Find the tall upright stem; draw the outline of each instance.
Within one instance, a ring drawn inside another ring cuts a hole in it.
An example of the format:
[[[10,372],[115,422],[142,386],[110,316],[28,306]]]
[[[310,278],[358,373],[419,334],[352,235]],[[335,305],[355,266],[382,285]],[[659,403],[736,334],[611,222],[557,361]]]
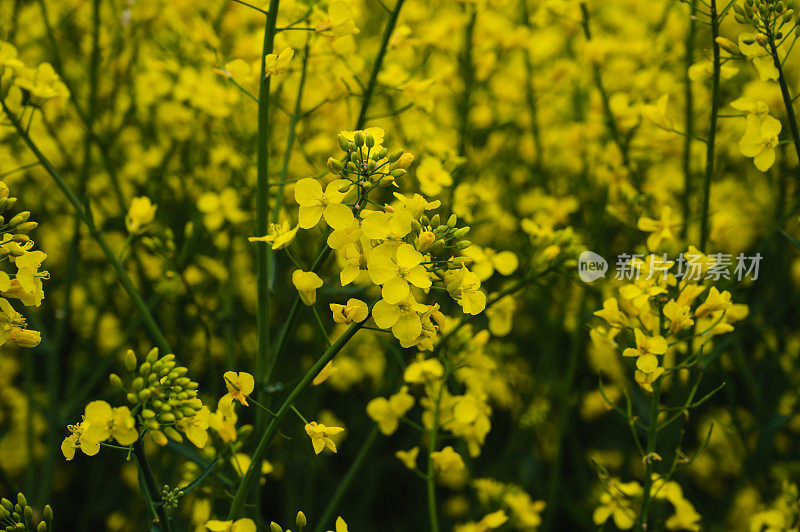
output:
[[[715,165],[715,143],[720,101],[720,74],[721,68],[720,47],[716,40],[719,35],[719,22],[717,14],[716,0],[710,0],[710,9],[712,40],[713,62],[712,91],[712,105],[707,142],[706,169],[703,185],[703,194],[701,220],[700,251],[705,252],[709,234],[709,226],[710,183],[713,177]]]
[[[793,102],[785,76],[782,64],[775,41],[775,37],[770,29],[768,30],[767,35],[771,53],[773,57],[774,64],[778,72],[778,81],[787,115],[793,142],[799,160],[800,162],[800,132],[793,106]]]
[[[682,201],[682,209],[684,221],[690,219],[690,203],[692,188],[691,155],[694,132],[694,98],[692,85],[693,81],[689,75],[690,68],[694,62],[694,51],[696,31],[696,18],[694,14],[696,6],[696,0],[692,0],[690,4],[689,23],[686,39],[686,47],[684,81],[685,113],[685,132],[683,157],[684,187]],[[684,222],[681,229],[682,239],[686,238],[688,231],[688,224]]]
[[[170,532],[170,526],[159,490],[143,446],[141,437],[134,443],[133,448],[139,467],[146,484],[145,488],[154,504],[159,520],[159,529],[164,532]]]
[[[257,155],[257,204],[255,236],[264,236],[268,233],[269,210],[269,177],[268,173],[270,128],[269,121],[270,87],[271,77],[267,77],[265,56],[272,53],[279,5],[279,0],[270,0],[266,19],[262,52],[258,110]],[[271,370],[274,366],[274,359],[270,343],[270,299],[269,288],[270,248],[266,242],[258,242],[256,247],[257,303],[257,330],[256,381],[259,385],[257,394],[259,402],[263,402],[267,399],[265,385],[269,382]],[[261,427],[265,421],[265,414],[259,410],[257,417],[257,427]]]

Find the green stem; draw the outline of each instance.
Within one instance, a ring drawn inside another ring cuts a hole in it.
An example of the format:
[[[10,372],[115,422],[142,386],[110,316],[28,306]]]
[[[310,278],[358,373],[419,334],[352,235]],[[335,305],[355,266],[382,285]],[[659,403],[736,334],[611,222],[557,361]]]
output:
[[[292,390],[268,425],[253,453],[250,465],[244,475],[235,494],[227,519],[235,519],[241,517],[248,494],[253,487],[260,473],[260,465],[270,444],[278,432],[281,421],[291,409],[299,396],[311,383],[328,362],[334,358],[362,326],[364,322],[352,324],[325,352]]]
[[[339,483],[336,490],[323,511],[313,532],[322,532],[326,524],[330,521],[338,507],[341,500],[352,481],[375,442],[379,431],[378,426],[374,425],[371,431],[367,436],[354,460]]]
[[[141,315],[147,329],[155,344],[165,353],[171,353],[172,349],[155,321],[146,304],[136,289],[127,273],[117,259],[105,238],[95,225],[90,211],[84,208],[83,204],[59,173],[26,132],[18,120],[13,116],[4,99],[0,97],[0,104],[12,125],[28,147],[40,162],[43,167],[55,181],[58,187],[75,210],[78,217],[87,227],[90,234],[100,247],[104,255],[115,271],[120,282]]]
[[[459,105],[458,114],[460,115],[459,136],[459,141],[458,148],[461,155],[465,155],[469,136],[469,113],[471,106],[472,94],[475,81],[475,68],[473,58],[473,40],[477,14],[477,10],[465,3],[465,9],[471,9],[468,22],[465,27],[464,42],[464,48],[462,52],[461,65],[461,72],[464,86],[461,101]]]
[[[271,76],[266,76],[266,63],[263,57],[272,53],[278,12],[279,0],[270,0],[265,26],[261,62],[260,84],[258,103],[257,162],[257,206],[255,236],[265,236],[268,232],[269,208],[269,177],[268,173],[270,132],[269,117],[270,90]],[[256,246],[257,304],[257,327],[256,382],[261,383],[269,382],[274,364],[274,354],[271,349],[269,276],[271,256],[269,243],[259,242]],[[258,388],[257,399],[264,404],[268,399],[265,388],[262,386]],[[258,412],[256,425],[258,431],[267,420],[263,412]]]
[[[443,377],[441,383],[434,406],[432,422],[432,427],[429,434],[426,481],[427,495],[427,502],[431,532],[439,532],[438,507],[437,509],[434,464],[432,455],[438,444],[439,417],[441,400],[447,377],[447,371]]]
[[[716,40],[719,35],[719,20],[717,15],[716,0],[710,0],[710,10],[712,39],[713,61],[712,94],[712,105],[707,143],[706,168],[703,185],[703,193],[701,219],[700,244],[700,251],[705,252],[709,234],[709,220],[710,186],[714,171],[715,160],[715,143],[720,100],[720,74],[721,70],[720,47]]]
[[[660,392],[661,384],[658,380],[653,387],[653,391],[651,395],[650,416],[647,433],[646,449],[645,462],[645,476],[643,480],[643,489],[642,510],[637,522],[638,528],[643,532],[649,529],[648,524],[648,517],[652,500],[651,493],[652,489],[653,457],[653,453],[655,453],[658,428],[658,411],[660,399]]]
[[[686,135],[684,139],[684,146],[683,155],[684,187],[682,199],[682,208],[684,220],[689,218],[692,179],[691,168],[691,154],[694,125],[694,102],[692,81],[689,75],[689,70],[694,60],[694,50],[696,30],[696,18],[694,14],[697,0],[692,0],[690,6],[689,26],[686,39],[686,48],[684,80],[685,112],[685,125]],[[682,238],[687,238],[688,224],[684,223],[681,230]]]
[[[159,490],[143,446],[142,439],[140,438],[134,443],[133,448],[141,473],[145,480],[147,490],[154,504],[159,520],[159,529],[165,532],[170,532],[170,526]]]
[[[394,31],[399,14],[405,0],[397,0],[394,8],[391,13],[384,31],[382,42],[375,60],[370,78],[366,89],[363,94],[362,104],[356,125],[355,130],[359,130],[363,128],[366,121],[366,116],[371,98],[377,85],[378,78],[390,39]]]
[[[779,58],[777,47],[772,31],[768,30],[767,36],[775,66],[778,71],[778,81],[786,110],[787,117],[792,135],[792,140],[795,147],[798,158],[800,161],[800,132],[793,106],[792,99],[785,76],[782,64]]]

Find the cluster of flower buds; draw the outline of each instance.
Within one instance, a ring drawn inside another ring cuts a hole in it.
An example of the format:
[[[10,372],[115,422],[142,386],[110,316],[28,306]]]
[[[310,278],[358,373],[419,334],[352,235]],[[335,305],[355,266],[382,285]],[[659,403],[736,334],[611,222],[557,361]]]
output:
[[[768,31],[778,40],[783,38],[781,28],[787,24],[792,23],[796,16],[796,12],[794,8],[793,2],[785,0],[746,0],[740,4],[733,4],[734,16],[738,23],[750,25],[757,29]]]
[[[182,437],[174,426],[176,422],[195,415],[203,406],[197,395],[198,384],[186,376],[188,369],[177,364],[174,354],[167,354],[160,358],[158,348],[153,348],[138,368],[136,354],[129,349],[124,358],[125,368],[135,375],[129,387],[125,387],[120,376],[111,373],[110,380],[112,386],[124,390],[129,403],[141,407],[140,415],[143,427],[149,430],[155,441],[166,443],[165,436],[176,441],[182,441]]]
[[[35,513],[33,508],[28,505],[26,498],[21,492],[17,494],[17,503],[15,504],[5,498],[0,499],[0,520],[5,526],[2,530],[9,531],[28,531],[45,532],[53,529],[53,513],[52,508],[48,505],[45,506],[42,513],[42,519],[35,518]],[[35,521],[39,521],[38,524],[34,525]]]
[[[446,223],[442,224],[440,220],[440,215],[437,213],[430,217],[423,214],[420,219],[412,221],[412,235],[414,239],[415,248],[422,253],[429,253],[432,257],[434,266],[432,271],[441,275],[446,269],[459,269],[469,260],[465,257],[457,256],[454,254],[469,247],[471,242],[465,239],[470,230],[470,226],[457,227],[458,220],[456,214],[451,214]]]
[[[39,225],[34,221],[29,221],[30,211],[23,211],[16,214],[6,221],[5,213],[16,205],[18,198],[10,196],[10,190],[4,182],[0,181],[0,236],[0,258],[4,258],[10,256],[20,256],[25,254],[34,244],[27,235]]]
[[[340,147],[346,154],[342,160],[331,157],[327,162],[328,168],[334,175],[338,175],[354,184],[365,186],[389,185],[406,174],[406,170],[413,160],[413,156],[406,153],[401,149],[389,154],[388,149],[381,146],[372,134],[355,131],[351,140],[344,133],[340,133],[337,138]],[[348,192],[350,184],[344,184],[342,192]]]
[[[173,509],[178,507],[180,500],[184,495],[183,490],[179,488],[175,488],[171,489],[166,483],[163,487],[161,494],[162,498],[162,503],[164,507]]]

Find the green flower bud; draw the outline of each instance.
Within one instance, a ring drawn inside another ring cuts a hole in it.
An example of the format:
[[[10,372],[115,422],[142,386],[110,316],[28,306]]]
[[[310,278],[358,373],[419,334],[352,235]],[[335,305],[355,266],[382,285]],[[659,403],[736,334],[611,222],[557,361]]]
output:
[[[112,373],[109,376],[109,383],[112,388],[119,389],[123,389],[123,384],[121,379],[118,374]]]
[[[343,163],[337,159],[330,157],[327,161],[328,168],[332,173],[337,174],[341,173],[344,167]]]
[[[151,365],[149,362],[145,362],[139,367],[139,371],[140,375],[145,376],[151,372]]]
[[[17,504],[21,507],[25,507],[27,504],[27,500],[26,498],[22,492],[18,492],[17,499]]]
[[[131,392],[127,393],[126,398],[129,403],[135,404],[139,403],[139,399],[137,395],[137,394]]]
[[[22,223],[27,221],[31,213],[28,211],[23,211],[12,217],[8,224],[10,227],[14,227]]]
[[[33,518],[33,509],[29,506],[25,506],[23,512],[26,522],[31,522]]]
[[[337,137],[337,141],[340,147],[343,151],[348,152],[350,151],[350,140],[346,139],[344,135],[340,134]]]
[[[1,505],[9,512],[13,511],[13,505],[10,500],[6,499],[7,498],[4,498],[0,499],[0,505]]]
[[[153,410],[149,409],[143,409],[141,413],[142,419],[147,420],[155,418],[156,414]]]
[[[160,426],[159,422],[158,421],[154,419],[150,419],[143,422],[143,426],[149,430],[158,430]]]
[[[144,402],[150,399],[152,393],[150,388],[144,388],[138,392],[138,395],[140,402]]]
[[[129,348],[123,358],[123,362],[126,370],[130,372],[135,371],[137,363],[136,355],[134,351]]]
[[[431,218],[430,223],[431,226],[439,226],[440,222],[440,217],[438,213]]]
[[[49,522],[53,521],[54,517],[53,511],[50,505],[49,504],[44,506],[43,513],[44,519]]]
[[[462,238],[468,234],[470,229],[470,227],[469,226],[465,226],[454,231],[453,236],[454,238],[458,239]]]
[[[393,163],[399,160],[400,158],[404,153],[404,149],[399,149],[391,154],[388,158],[389,163]]]
[[[37,532],[46,532],[48,529],[47,523],[46,523],[43,521],[41,521],[37,526]]]
[[[0,519],[5,519],[9,518],[11,514],[10,513],[8,510],[3,507],[0,507]]]
[[[32,231],[38,227],[38,223],[34,221],[30,221],[19,224],[16,229],[19,233],[26,234]]]
[[[457,217],[455,214],[451,214],[451,215],[448,219],[447,224],[450,228],[454,228],[457,224]]]
[[[365,140],[362,132],[358,131],[354,133],[354,142],[356,146],[356,147],[360,148],[364,146],[364,144]]]
[[[147,355],[145,359],[145,360],[151,364],[155,363],[157,359],[158,361],[159,352],[158,348],[153,348]]]
[[[371,134],[367,134],[365,138],[365,143],[368,148],[373,148],[375,144],[374,138]]]
[[[271,532],[283,532],[283,531],[282,527],[273,521],[274,522],[271,522],[269,526]]]
[[[463,240],[456,243],[455,248],[458,250],[462,250],[467,248],[471,246],[471,242],[467,240]]]
[[[395,178],[399,178],[405,175],[406,175],[407,171],[403,169],[399,168],[395,169],[390,172],[390,175]]]
[[[144,379],[141,377],[137,377],[133,380],[132,385],[132,387],[134,391],[138,392],[140,390],[144,387]]]
[[[164,427],[163,431],[166,436],[176,442],[181,443],[183,440],[183,438],[179,432],[174,428],[170,426],[166,426],[168,427]]]
[[[307,521],[306,517],[302,511],[298,511],[296,518],[296,526],[302,529],[307,525]],[[371,136],[367,137],[371,139]]]

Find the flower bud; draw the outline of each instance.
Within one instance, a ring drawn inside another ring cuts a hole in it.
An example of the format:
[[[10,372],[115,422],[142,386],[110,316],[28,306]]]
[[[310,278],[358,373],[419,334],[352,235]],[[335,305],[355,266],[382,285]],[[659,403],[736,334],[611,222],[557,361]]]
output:
[[[343,163],[337,159],[330,157],[327,161],[328,168],[332,173],[337,174],[341,173],[344,168]]]
[[[30,221],[19,224],[16,229],[20,234],[26,234],[32,231],[38,227],[38,223],[34,221]]]
[[[437,213],[431,218],[430,223],[431,226],[439,226],[440,222],[440,217],[438,213]]]
[[[298,511],[296,518],[296,523],[297,527],[301,528],[301,529],[307,526],[307,521],[306,517],[302,511]],[[372,138],[371,135],[367,138],[369,139]]]
[[[7,498],[4,498],[0,499],[0,505],[2,505],[9,513],[14,510],[13,509],[13,505],[10,500],[6,499]]]
[[[405,169],[409,167],[414,161],[414,156],[410,153],[405,153],[397,160],[396,168]]]
[[[374,138],[371,134],[367,134],[365,138],[365,143],[368,148],[373,148],[375,144]]]
[[[37,526],[37,532],[46,532],[48,529],[47,523],[46,523],[43,521],[41,521]]]
[[[471,242],[467,240],[463,240],[456,243],[455,248],[458,250],[462,250],[467,248],[471,246]]]
[[[451,228],[455,228],[455,227],[457,223],[457,216],[454,214],[450,214],[452,215],[448,218],[447,225]]]
[[[388,158],[389,163],[393,163],[397,161],[402,157],[404,153],[404,149],[399,149],[391,154]]]
[[[179,432],[174,428],[170,426],[166,426],[168,427],[164,427],[163,431],[166,436],[176,442],[181,443],[183,440],[183,438]]]
[[[123,384],[121,378],[115,373],[111,373],[109,376],[109,383],[111,387],[117,389],[121,389],[123,388]]]
[[[356,146],[356,147],[360,148],[364,146],[364,144],[365,140],[362,132],[360,131],[356,131],[354,135],[354,142]]]
[[[273,521],[269,524],[270,532],[283,532],[283,531],[282,527]]]
[[[350,151],[350,142],[343,134],[339,134],[337,137],[337,141],[340,147],[343,151],[348,152]]]
[[[469,232],[470,228],[469,226],[465,226],[456,230],[453,234],[453,238],[460,239],[467,235]]]
[[[735,43],[728,39],[724,37],[717,37],[715,40],[718,45],[724,50],[733,55],[742,55],[738,47]]]
[[[29,506],[25,506],[23,512],[26,522],[31,522],[33,518],[33,509]]]
[[[50,505],[49,504],[44,506],[43,513],[44,519],[49,522],[51,522],[54,518],[53,510],[52,509]]]
[[[28,211],[22,211],[13,217],[8,223],[9,227],[14,227],[22,223],[27,221],[31,213]]]
[[[433,232],[429,231],[425,231],[419,234],[417,245],[416,247],[418,251],[423,252],[428,251],[437,239]]]
[[[391,171],[390,174],[394,179],[399,178],[403,176],[407,173],[405,169],[399,168],[398,168]]]

